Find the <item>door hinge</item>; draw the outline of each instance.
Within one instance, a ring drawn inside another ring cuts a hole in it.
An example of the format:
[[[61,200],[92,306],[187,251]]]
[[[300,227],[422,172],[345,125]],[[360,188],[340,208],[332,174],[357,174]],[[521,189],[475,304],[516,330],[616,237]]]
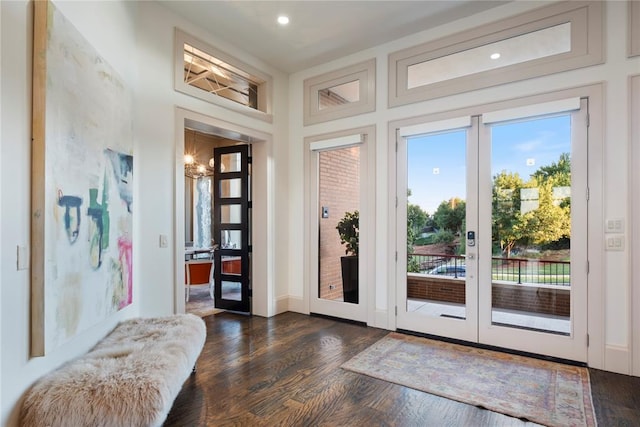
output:
[[[398,151],[398,142],[396,139],[395,148],[396,154]]]
[[[396,195],[395,202],[395,206],[397,209],[398,205],[398,198]]]
[[[397,263],[398,257],[398,253],[396,250],[395,255],[395,260]]]
[[[586,127],[588,128],[590,125],[590,114],[587,113],[586,116]]]
[[[590,264],[588,260],[586,262],[586,273],[589,274],[590,270]]]
[[[589,187],[587,187],[586,190],[586,201],[589,201],[590,195]]]
[[[397,317],[398,313],[398,308],[399,307],[395,306],[395,314]]]
[[[588,333],[586,336],[586,346],[589,347],[590,342],[590,338]]]

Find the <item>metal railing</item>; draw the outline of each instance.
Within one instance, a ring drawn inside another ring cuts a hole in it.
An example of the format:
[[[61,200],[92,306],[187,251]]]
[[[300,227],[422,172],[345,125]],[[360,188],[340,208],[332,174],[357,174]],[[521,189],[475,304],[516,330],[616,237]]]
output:
[[[538,259],[492,257],[492,265],[491,269],[492,279],[520,284],[541,284],[563,286],[570,286],[570,262]],[[409,254],[409,263],[417,267],[420,274],[447,276],[457,278],[466,276],[465,255],[431,254]]]

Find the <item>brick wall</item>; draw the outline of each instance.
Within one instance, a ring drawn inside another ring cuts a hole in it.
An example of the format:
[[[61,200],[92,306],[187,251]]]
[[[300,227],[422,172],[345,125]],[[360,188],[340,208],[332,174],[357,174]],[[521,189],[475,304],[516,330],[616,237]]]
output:
[[[319,198],[318,215],[320,219],[320,242],[319,253],[320,261],[319,276],[320,297],[326,299],[342,299],[342,283],[340,257],[345,255],[345,246],[340,244],[340,238],[336,226],[345,213],[359,210],[359,147],[348,148],[319,152]],[[324,205],[329,211],[329,218],[321,218],[321,209]],[[330,289],[331,285],[335,289]]]
[[[509,309],[544,314],[548,314],[568,317],[570,313],[570,290],[556,287],[539,287],[535,286],[498,283],[492,283],[492,303],[494,308]],[[431,277],[409,274],[407,278],[407,297],[413,298],[465,304],[465,280],[446,277]]]

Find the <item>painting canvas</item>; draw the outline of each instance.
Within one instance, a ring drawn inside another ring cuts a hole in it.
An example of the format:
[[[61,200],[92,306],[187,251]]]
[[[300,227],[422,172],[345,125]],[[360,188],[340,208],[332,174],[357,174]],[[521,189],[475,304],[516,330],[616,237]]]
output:
[[[133,165],[132,96],[124,81],[79,32],[49,1],[36,1],[34,12],[34,56],[32,182],[32,276],[31,305],[32,327],[31,356],[44,355],[132,303],[132,265]]]

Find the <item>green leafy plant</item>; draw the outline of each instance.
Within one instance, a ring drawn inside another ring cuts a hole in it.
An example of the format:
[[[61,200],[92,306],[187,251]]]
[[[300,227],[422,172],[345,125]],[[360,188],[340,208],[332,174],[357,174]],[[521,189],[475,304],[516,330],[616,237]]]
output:
[[[340,234],[341,243],[346,245],[345,255],[358,255],[359,241],[359,211],[352,212],[346,212],[342,219],[338,223],[336,228]]]

